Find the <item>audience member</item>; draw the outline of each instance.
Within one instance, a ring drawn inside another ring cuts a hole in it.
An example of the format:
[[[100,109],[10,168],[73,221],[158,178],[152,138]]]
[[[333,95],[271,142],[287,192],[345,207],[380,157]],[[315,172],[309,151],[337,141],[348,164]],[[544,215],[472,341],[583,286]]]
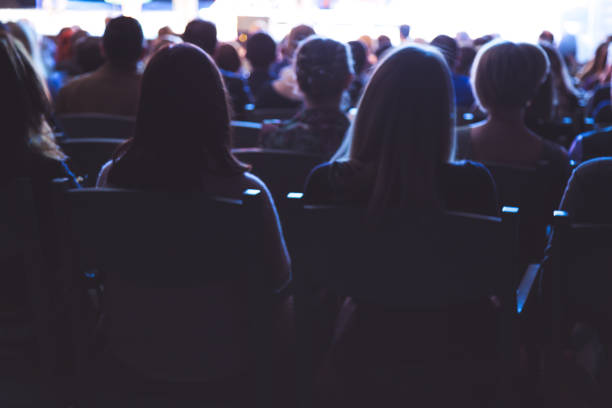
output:
[[[47,74],[43,61],[38,36],[33,26],[29,22],[22,20],[15,23],[11,22],[7,23],[6,26],[11,35],[22,43],[29,55],[34,66],[43,78],[46,78]]]
[[[264,259],[269,261],[270,283],[277,288],[284,287],[290,278],[289,261],[273,200],[265,185],[259,179],[247,172],[248,167],[235,159],[230,150],[230,115],[222,78],[212,59],[197,47],[187,44],[169,45],[160,51],[152,58],[143,75],[141,98],[139,103],[135,135],[124,144],[110,161],[101,170],[97,185],[164,191],[203,191],[217,196],[240,198],[245,189],[260,189],[263,193],[265,216],[265,236],[267,255]]]
[[[305,25],[300,25],[293,28],[288,36],[286,45],[283,49],[283,59],[272,66],[273,75],[279,78],[262,88],[255,102],[256,107],[266,109],[274,108],[279,109],[299,109],[303,103],[303,96],[299,91],[296,76],[292,65],[295,51],[300,43],[310,36],[315,34],[314,30],[310,27]]]
[[[607,72],[607,63],[609,42],[606,41],[602,43],[597,47],[594,59],[590,61],[585,65],[580,73],[577,74],[580,81],[580,87],[588,91],[593,89],[602,82],[606,82],[603,77]]]
[[[454,141],[454,110],[450,72],[441,55],[433,48],[418,46],[407,46],[392,52],[375,71],[364,92],[356,118],[341,147],[330,163],[319,166],[310,175],[305,190],[305,199],[313,203],[331,203],[368,206],[375,213],[391,207],[406,207],[422,209],[444,209],[495,215],[498,209],[495,186],[489,173],[482,165],[468,162],[451,163]]]
[[[569,150],[569,158],[577,162],[580,162],[599,157],[612,156],[612,126],[605,126],[607,127],[600,128],[580,134],[574,140]],[[612,92],[612,86],[605,87],[608,99],[606,106],[609,112],[611,94]]]
[[[384,35],[382,35],[377,38],[377,48],[374,53],[377,59],[381,60],[387,52],[388,51],[393,48],[391,41],[389,37]]]
[[[249,62],[251,66],[251,71],[248,80],[249,87],[254,98],[257,99],[263,87],[271,82],[274,78],[271,72],[271,65],[276,61],[276,43],[266,32],[258,32],[249,37],[246,43],[246,58]]]
[[[307,25],[298,25],[292,29],[284,41],[284,45],[281,49],[282,59],[272,65],[271,69],[274,77],[280,77],[283,69],[290,66],[292,64],[295,51],[298,47],[300,42],[310,36],[316,34],[313,28]]]
[[[539,38],[539,42],[544,43],[551,44],[549,45],[554,45],[554,35],[549,31],[545,30],[540,34]]]
[[[100,38],[88,36],[78,40],[75,45],[76,60],[80,73],[83,74],[95,71],[103,65],[105,61],[104,55],[102,53]]]
[[[573,84],[567,68],[565,62],[556,48],[549,43],[540,43],[541,48],[546,52],[550,63],[550,71],[552,83],[553,101],[553,120],[560,120],[565,117],[571,117],[576,119],[576,113],[580,107],[579,101],[580,97],[579,93],[575,88]]]
[[[184,42],[191,43],[199,47],[210,55],[213,56],[215,52],[217,44],[217,32],[216,25],[212,22],[196,19],[188,23],[182,36]]]
[[[474,103],[474,98],[471,89],[468,76],[457,74],[455,70],[457,63],[458,46],[456,40],[446,35],[439,35],[432,40],[431,45],[439,49],[445,58],[446,61],[452,74],[453,87],[455,91],[455,102],[458,108],[470,108]]]
[[[167,45],[175,44],[179,44],[183,42],[182,37],[172,34],[161,34],[152,42],[149,48],[149,52],[147,54],[144,65],[147,65],[149,60],[151,59],[156,52],[162,48]]]
[[[2,94],[0,101],[0,118],[2,139],[5,156],[0,163],[0,183],[3,187],[16,178],[26,177],[31,180],[43,244],[44,268],[43,285],[51,285],[50,281],[58,277],[54,274],[59,264],[54,225],[55,214],[51,202],[51,180],[55,178],[67,178],[74,188],[79,186],[66,163],[66,157],[55,142],[52,130],[47,120],[51,114],[49,102],[43,81],[21,43],[13,40],[9,34],[0,30],[0,87]],[[4,316],[17,316],[25,319],[30,311],[26,293],[27,277],[23,271],[24,265],[23,253],[5,258],[7,254],[3,252],[0,256],[0,269],[2,273],[0,277],[0,310]]]
[[[366,84],[369,78],[368,73],[369,67],[369,63],[367,59],[367,46],[360,41],[352,41],[348,43],[351,50],[351,54],[353,61],[354,78],[349,87],[348,91],[351,101],[351,106],[356,107]]]
[[[241,60],[234,46],[230,44],[222,44],[217,47],[215,55],[215,61],[222,75],[228,92],[231,99],[231,105],[233,109],[233,115],[238,116],[244,114],[246,105],[250,102],[250,91],[246,79],[241,73]]]
[[[350,52],[344,44],[328,39],[317,37],[308,37],[297,50],[295,67],[299,86],[305,97],[305,109],[293,118],[285,122],[277,130],[265,129],[262,133],[262,146],[269,148],[284,149],[319,155],[328,159],[337,150],[349,125],[349,120],[339,108],[342,95],[351,82],[353,70],[349,58]]]
[[[456,74],[462,76],[467,77],[469,82],[470,71],[476,55],[476,51],[473,47],[469,46],[464,46],[459,48],[458,53],[456,68]]]
[[[569,161],[567,153],[561,146],[545,140],[527,128],[525,121],[525,111],[546,79],[549,71],[549,63],[546,54],[539,46],[523,43],[515,43],[504,41],[496,41],[486,45],[479,51],[474,64],[471,78],[473,89],[480,107],[488,112],[488,117],[485,121],[463,129],[458,134],[457,157],[484,162],[521,166],[533,166],[542,161],[548,161],[554,168],[559,180],[557,203],[569,172]]]
[[[409,25],[403,24],[404,25],[400,25],[399,29],[400,35],[400,41],[402,44],[408,41],[409,41],[409,37],[411,28]]]
[[[574,77],[578,73],[579,65],[576,57],[577,55],[577,43],[576,36],[572,34],[564,34],[562,37],[558,47],[558,51],[562,56],[568,69],[571,76]]]
[[[107,61],[102,67],[91,73],[83,75],[71,81],[60,90],[56,105],[56,114],[87,113],[98,113],[128,116],[135,116],[138,104],[141,75],[138,71],[138,62],[143,55],[143,34],[140,24],[133,18],[121,16],[111,20],[106,27],[103,38],[103,50]]]

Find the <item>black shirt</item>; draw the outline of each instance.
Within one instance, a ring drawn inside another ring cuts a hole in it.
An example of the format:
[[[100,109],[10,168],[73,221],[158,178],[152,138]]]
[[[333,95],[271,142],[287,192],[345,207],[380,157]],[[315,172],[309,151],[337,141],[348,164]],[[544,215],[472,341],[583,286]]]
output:
[[[499,207],[495,184],[488,170],[481,164],[467,161],[443,164],[440,170],[439,179],[439,192],[441,200],[446,210],[497,216]],[[317,166],[311,173],[307,179],[304,196],[306,202],[316,204],[364,205],[368,202],[371,192],[371,187],[354,181],[360,177],[347,162],[332,162]]]

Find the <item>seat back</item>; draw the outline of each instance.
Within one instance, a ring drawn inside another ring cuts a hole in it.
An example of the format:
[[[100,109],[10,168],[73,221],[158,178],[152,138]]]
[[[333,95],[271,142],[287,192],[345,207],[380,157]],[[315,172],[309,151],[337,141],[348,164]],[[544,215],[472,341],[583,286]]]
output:
[[[553,292],[553,307],[554,313],[567,337],[570,322],[579,319],[598,326],[597,330],[607,343],[612,344],[612,331],[611,327],[612,319],[610,292],[612,288],[612,255],[609,250],[612,246],[612,224],[576,224],[570,222],[571,215],[559,210],[555,215],[554,220],[555,229],[552,244],[552,267],[551,276],[555,278],[550,287]]]
[[[73,172],[84,177],[83,185],[87,187],[94,186],[96,182],[98,174],[101,168],[107,161],[111,160],[114,152],[124,140],[122,139],[100,138],[81,138],[77,139],[62,139],[59,143],[62,149],[70,159],[70,163]]]
[[[290,119],[297,114],[299,110],[290,108],[278,109],[270,108],[268,109],[256,109],[246,112],[246,116],[248,120],[252,122],[256,122],[260,123],[266,120],[283,120]]]
[[[15,325],[13,310],[2,310],[0,314],[0,343],[7,341],[12,344],[22,341],[28,343],[34,339],[38,356],[38,364],[41,373],[48,373],[52,368],[52,357],[49,330],[49,294],[42,281],[44,268],[38,219],[31,180],[23,178],[9,181],[0,187],[0,257],[0,269],[3,275],[3,282],[13,282],[11,275],[16,274],[25,274],[26,287],[12,288],[4,288],[4,290],[25,291],[19,294],[29,299],[29,307],[33,317],[33,322],[20,322],[23,326]],[[9,325],[5,327],[6,319],[10,321]],[[29,327],[34,329],[23,331]]]
[[[236,121],[231,121],[232,135],[232,148],[244,148],[255,147],[259,145],[258,138],[262,127],[261,123],[256,122]]]
[[[498,218],[453,213],[425,214],[407,210],[390,212],[373,224],[365,209],[331,207],[297,206],[291,214],[286,236],[291,253],[296,289],[296,311],[298,322],[298,337],[303,343],[308,343],[308,327],[313,325],[311,308],[320,287],[342,296],[349,296],[358,303],[391,313],[399,312],[427,317],[431,312],[448,311],[460,306],[496,295],[501,301],[502,307],[500,331],[494,326],[491,330],[498,334],[498,345],[502,351],[497,374],[509,377],[500,380],[500,395],[508,396],[509,391],[508,380],[513,374],[512,362],[518,350],[514,328],[515,287],[513,283],[514,254],[516,246],[516,214],[507,213],[505,222]],[[310,364],[308,344],[303,344],[299,354],[305,367]],[[411,323],[396,321],[398,328]],[[378,352],[370,349],[363,354]]]
[[[66,196],[72,219],[71,228],[75,253],[75,272],[78,279],[84,275],[100,275],[104,285],[103,310],[108,319],[107,333],[109,350],[128,366],[152,378],[182,381],[219,379],[241,373],[250,368],[250,327],[258,310],[258,299],[263,295],[261,273],[265,272],[258,248],[260,229],[257,224],[259,207],[258,198],[252,198],[253,202],[205,197],[199,194],[177,194],[104,189],[69,190]]]
[[[62,115],[57,117],[60,126],[64,132],[64,137],[69,138],[105,138],[126,139],[133,136],[135,127],[135,118],[123,116],[103,114],[87,113],[89,114],[74,114]]]
[[[306,179],[311,170],[317,165],[326,161],[323,157],[290,151],[255,148],[251,149],[233,149],[232,152],[239,160],[252,165],[252,173],[262,179],[268,187],[274,196],[275,200],[278,201],[288,193],[297,191],[298,192],[303,191]]]
[[[490,171],[495,181],[501,203],[508,206],[521,207],[520,230],[521,261],[526,262],[537,262],[541,259],[546,242],[546,230],[551,220],[552,212],[558,207],[566,179],[555,173],[551,163],[547,162],[541,162],[533,167],[521,167],[490,163],[485,164]]]

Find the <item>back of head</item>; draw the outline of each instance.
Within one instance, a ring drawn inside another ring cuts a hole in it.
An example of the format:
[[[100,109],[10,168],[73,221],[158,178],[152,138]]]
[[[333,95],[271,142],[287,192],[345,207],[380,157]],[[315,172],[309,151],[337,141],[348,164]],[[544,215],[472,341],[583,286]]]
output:
[[[246,44],[246,57],[253,67],[257,69],[268,69],[271,64],[276,60],[276,44],[270,35],[264,32],[259,32],[249,37]]]
[[[224,43],[219,46],[216,51],[214,57],[218,67],[223,70],[231,72],[239,72],[241,65],[241,61],[237,51],[231,44]]]
[[[216,25],[212,22],[199,19],[195,19],[188,23],[183,34],[183,41],[196,45],[206,52],[210,55],[214,55],[217,44],[217,32]]]
[[[39,75],[34,68],[25,48],[18,42],[14,41],[10,35],[0,30],[0,89],[2,89],[2,98],[0,98],[0,121],[2,125],[3,147],[9,160],[4,160],[3,166],[12,161],[21,165],[28,150],[55,159],[60,159],[64,157],[53,141],[51,132],[46,120],[50,113],[50,108],[43,83]]]
[[[301,44],[296,53],[295,71],[300,89],[311,103],[322,103],[339,99],[344,89],[348,86],[353,70],[349,51],[346,45],[334,40],[317,37],[310,37]]]
[[[545,53],[539,46],[525,43],[514,43],[506,41],[492,41],[479,50],[472,68],[471,81],[475,96],[480,106],[489,111],[498,111],[523,109],[531,99],[535,97],[539,88],[546,80],[549,70],[549,62]]]
[[[141,26],[138,21],[130,17],[121,16],[110,20],[106,27],[103,37],[103,46],[106,57],[109,62],[115,66],[128,68],[135,66],[142,55],[144,38]]]
[[[400,37],[405,40],[409,38],[410,32],[411,27],[408,25],[400,25],[399,29],[400,33]]]
[[[310,36],[316,34],[313,28],[307,25],[298,25],[291,30],[287,38],[286,54],[290,58],[292,58],[296,50],[301,42]]]
[[[353,126],[347,137],[348,159],[357,166],[369,167],[374,174],[373,189],[370,204],[371,209],[383,209],[395,205],[434,208],[438,207],[436,177],[440,164],[448,162],[454,145],[454,98],[449,69],[438,51],[430,47],[410,45],[392,51],[384,58],[375,71],[363,94]]]
[[[351,54],[353,59],[353,67],[356,75],[360,74],[364,71],[367,66],[367,46],[360,41],[350,41],[348,44],[351,50]]]
[[[431,45],[439,49],[443,55],[450,69],[453,70],[455,69],[457,57],[458,49],[457,41],[453,38],[449,36],[445,35],[439,35],[432,40]]]
[[[162,48],[151,59],[143,75],[135,134],[132,144],[110,172],[109,179],[113,184],[135,187],[154,187],[166,189],[177,189],[202,188],[202,174],[206,172],[227,175],[243,172],[244,168],[230,154],[230,121],[228,104],[222,78],[212,58],[196,46],[189,44],[177,44]]]
[[[470,75],[470,71],[476,55],[476,51],[473,47],[469,46],[459,47],[456,68],[456,72],[461,75],[468,76]]]
[[[100,47],[100,38],[88,36],[78,40],[75,45],[76,53],[76,61],[82,73],[86,73],[94,71],[104,64],[105,60]]]

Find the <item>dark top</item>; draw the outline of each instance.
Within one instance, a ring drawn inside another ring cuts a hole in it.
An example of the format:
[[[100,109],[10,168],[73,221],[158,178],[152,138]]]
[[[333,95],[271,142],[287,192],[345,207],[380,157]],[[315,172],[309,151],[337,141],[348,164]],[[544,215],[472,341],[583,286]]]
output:
[[[607,128],[598,129],[583,133],[577,136],[571,146],[569,152],[570,159],[580,162],[599,157],[612,156],[612,126]]]
[[[48,288],[52,288],[56,283],[60,260],[59,256],[60,246],[58,239],[59,229],[56,222],[55,209],[52,204],[52,188],[51,181],[55,178],[67,178],[70,187],[79,187],[77,180],[68,167],[66,163],[36,154],[29,154],[27,159],[10,169],[5,169],[0,179],[0,185],[7,183],[12,179],[24,177],[31,179],[34,200],[37,213],[42,248],[43,264],[43,285]],[[21,253],[7,258],[0,258],[0,311],[22,317],[29,312],[29,303],[27,295],[27,283],[24,271],[24,260]]]
[[[439,176],[439,191],[441,200],[446,210],[497,216],[499,207],[495,184],[488,170],[482,164],[466,161],[461,162],[443,164]],[[332,204],[362,206],[368,203],[371,192],[371,188],[359,182],[360,175],[346,162],[332,162],[317,166],[308,177],[305,188],[304,199],[307,203],[320,204]]]
[[[250,90],[246,80],[242,75],[233,72],[222,70],[220,69],[228,92],[231,100],[234,116],[239,116],[245,113],[245,105],[251,102]]]
[[[302,101],[298,101],[287,98],[277,92],[273,87],[271,82],[263,86],[255,101],[256,108],[261,109],[299,109],[302,105]]]
[[[250,74],[248,79],[248,83],[252,95],[255,100],[258,98],[260,93],[264,87],[275,79],[271,74],[269,70],[265,69],[254,69]]]
[[[452,76],[452,80],[455,91],[455,100],[457,106],[466,107],[471,107],[474,103],[474,98],[469,78],[468,76],[453,74]]]
[[[276,149],[291,150],[303,153],[314,154],[329,159],[338,149],[350,124],[349,120],[339,109],[319,108],[305,110],[299,113],[293,118],[284,122],[278,127],[265,127],[261,135],[261,143],[263,147]]]

